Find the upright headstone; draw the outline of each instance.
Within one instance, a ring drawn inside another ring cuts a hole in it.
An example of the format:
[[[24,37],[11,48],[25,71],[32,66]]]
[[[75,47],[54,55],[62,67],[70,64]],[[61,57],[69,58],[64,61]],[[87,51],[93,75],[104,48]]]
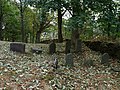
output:
[[[71,41],[69,40],[66,41],[65,50],[65,54],[66,54],[70,53],[71,45]]]
[[[23,53],[25,53],[25,44],[21,43],[10,43],[10,50],[13,51]]]
[[[82,47],[81,43],[82,44],[81,40],[78,39],[76,42],[75,47],[75,52],[81,52]]]
[[[56,54],[53,54],[51,60],[52,58],[52,67],[55,69],[59,68],[58,62],[59,64],[58,59],[58,58]]]
[[[101,64],[109,64],[109,59],[110,57],[108,53],[104,53],[101,58]]]
[[[65,62],[66,60],[65,64],[66,66],[73,67],[74,66],[73,57],[72,53],[70,53],[66,55],[65,58]]]
[[[58,67],[58,59],[56,57],[54,60],[54,68],[57,69]]]
[[[56,45],[54,41],[52,41],[49,46],[49,54],[54,54],[56,51]]]

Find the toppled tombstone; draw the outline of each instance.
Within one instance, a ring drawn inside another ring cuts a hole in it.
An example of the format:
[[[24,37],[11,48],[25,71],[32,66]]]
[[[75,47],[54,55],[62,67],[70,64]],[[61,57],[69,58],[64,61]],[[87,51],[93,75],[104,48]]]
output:
[[[120,67],[111,67],[111,71],[112,70],[115,72],[120,72]]]
[[[76,53],[81,52],[82,47],[81,43],[82,44],[81,40],[78,39],[76,42],[75,47],[75,52],[78,52]]]
[[[88,67],[93,66],[93,60],[89,59],[91,60],[85,60],[83,64],[84,64],[84,66]]]
[[[10,43],[10,51],[18,52],[23,53],[25,53],[25,44],[21,43]]]
[[[66,60],[65,64],[66,66],[73,67],[74,66],[73,57],[72,53],[70,53],[66,55],[65,58],[65,62]]]
[[[107,64],[108,66],[109,62],[109,59],[110,57],[108,53],[104,53],[101,58],[101,64]]]
[[[65,50],[65,54],[66,54],[70,53],[71,45],[71,41],[69,40],[66,41]]]
[[[32,53],[41,54],[43,50],[38,48],[31,48]]]
[[[56,45],[54,41],[52,41],[49,46],[49,54],[54,54],[56,51]]]

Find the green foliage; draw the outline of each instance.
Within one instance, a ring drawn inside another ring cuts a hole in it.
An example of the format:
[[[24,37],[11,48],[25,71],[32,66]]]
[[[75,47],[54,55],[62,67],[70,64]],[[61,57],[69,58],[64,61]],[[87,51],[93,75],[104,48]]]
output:
[[[113,35],[114,35],[117,29],[118,23],[119,23],[118,18],[118,10],[117,6],[114,2],[110,1],[112,2],[108,2],[107,5],[105,2],[105,6],[102,6],[103,11],[100,12],[99,16],[97,21],[101,30],[103,30],[103,33],[111,34],[110,33]]]
[[[15,41],[15,39],[18,40],[20,38],[19,35],[20,32],[18,31],[20,30],[19,25],[20,24],[19,21],[19,14],[18,10],[15,5],[12,5],[10,1],[6,1],[5,3],[4,1],[3,13],[4,11],[3,20],[3,24],[5,28],[4,27],[3,33],[2,33],[4,38],[6,39],[4,40],[8,40]]]
[[[65,37],[70,37],[71,33],[72,30],[76,30],[76,29],[80,30],[80,31],[82,35],[81,37],[84,38],[89,38],[94,36],[98,34],[101,34],[106,36],[115,37],[120,37],[120,1],[118,0],[117,1],[111,0],[18,0],[22,2],[23,3],[18,2],[14,2],[17,0],[0,0],[0,25],[1,23],[0,27],[5,27],[4,32],[3,30],[2,34],[5,40],[15,41],[13,39],[16,41],[20,41],[20,33],[21,35],[20,28],[20,17],[21,19],[20,12],[20,4],[22,4],[24,19],[23,17],[25,33],[26,37],[32,37],[34,38],[38,30],[39,31],[49,33],[56,33],[58,28],[57,27],[57,16],[56,12],[59,8],[61,11],[62,15],[64,15],[66,11],[70,13],[68,14],[71,14],[71,16],[68,20],[64,19],[62,19],[62,25],[63,33]]]

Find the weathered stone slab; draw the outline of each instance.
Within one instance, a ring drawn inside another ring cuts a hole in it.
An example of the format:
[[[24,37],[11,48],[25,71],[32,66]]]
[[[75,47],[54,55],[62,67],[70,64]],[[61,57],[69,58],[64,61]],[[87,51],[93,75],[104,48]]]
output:
[[[54,41],[52,41],[49,46],[49,54],[54,54],[56,51],[56,45]]]
[[[65,50],[65,54],[66,54],[70,53],[71,45],[71,41],[69,40],[66,41]]]
[[[91,67],[89,66],[93,66],[93,60],[89,59],[91,60],[85,60],[84,62],[84,66]]]
[[[81,52],[82,47],[81,43],[82,44],[81,40],[77,40],[75,46],[75,52]]]
[[[101,58],[101,64],[109,64],[109,59],[110,57],[108,53],[104,53]]]
[[[21,43],[10,43],[10,51],[18,52],[23,53],[25,53],[25,44]]]
[[[38,48],[31,48],[32,53],[41,54],[43,50]]]
[[[66,55],[65,58],[65,62],[66,60],[65,64],[66,66],[73,67],[74,66],[73,57],[72,53],[70,53]]]
[[[120,72],[120,67],[112,67],[111,70],[113,70],[115,72]]]

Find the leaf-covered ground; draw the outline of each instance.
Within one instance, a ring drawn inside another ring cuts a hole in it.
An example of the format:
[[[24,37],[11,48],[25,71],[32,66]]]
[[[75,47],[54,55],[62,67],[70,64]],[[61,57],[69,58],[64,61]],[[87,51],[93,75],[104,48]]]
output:
[[[119,66],[119,64],[115,60],[111,59],[110,66],[105,66],[104,66],[100,64],[101,54],[90,50],[83,43],[82,52],[83,53],[77,54],[73,54],[74,58],[74,67],[72,68],[66,67],[64,66],[65,60],[64,61],[65,55],[64,53],[58,53],[54,56],[48,54],[48,45],[42,44],[26,44],[26,53],[22,54],[10,51],[9,48],[9,43],[7,42],[1,42],[0,40],[0,90],[119,90],[120,86],[120,72],[115,72],[111,70],[111,66]],[[38,55],[37,54],[33,54],[29,51],[31,47],[43,48],[44,49],[43,53]],[[57,57],[59,61],[59,68],[55,71],[52,66],[54,57]],[[94,61],[94,66],[88,67],[84,66],[83,64],[85,60],[90,60],[90,59]],[[63,51],[64,49],[64,44],[57,44],[57,51]]]

